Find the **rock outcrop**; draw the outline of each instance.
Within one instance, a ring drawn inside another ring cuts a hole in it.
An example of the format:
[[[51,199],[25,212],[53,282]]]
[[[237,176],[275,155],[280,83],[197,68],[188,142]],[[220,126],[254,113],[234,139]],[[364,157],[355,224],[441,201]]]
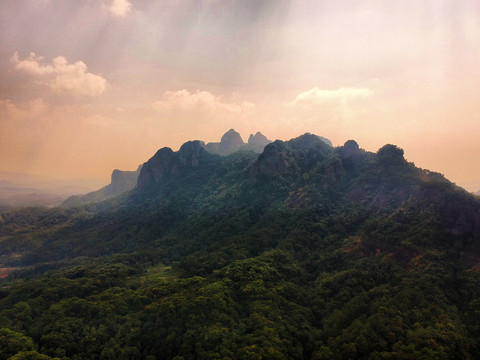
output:
[[[254,135],[250,134],[248,141],[248,142],[242,149],[246,150],[250,150],[255,152],[258,153],[262,153],[266,145],[267,145],[273,142],[270,140],[260,132],[258,132]]]
[[[66,207],[73,207],[91,203],[100,202],[109,199],[131,190],[137,185],[137,180],[142,167],[140,164],[136,171],[124,171],[116,169],[112,172],[110,184],[96,191],[88,193],[84,195],[78,195],[72,196],[66,199],[61,206]]]
[[[206,145],[206,149],[211,153],[218,154],[223,156],[228,155],[234,152],[239,150],[245,144],[240,135],[240,134],[233,129],[230,129],[223,135],[220,142],[218,143],[213,142]]]
[[[233,129],[231,129],[225,133],[222,137],[220,142],[219,149],[221,155],[227,155],[236,151],[240,149],[245,144],[240,135],[240,134]]]
[[[276,141],[266,146],[262,154],[260,154],[257,160],[249,170],[249,172],[252,177],[263,176],[269,176],[271,177],[281,175],[286,173],[290,165],[289,156],[287,146],[283,141],[277,140]]]
[[[237,151],[242,150],[246,150],[253,151],[257,153],[262,153],[265,146],[272,142],[272,141],[266,138],[262,133],[258,132],[254,135],[252,134],[249,136],[248,143],[245,143],[242,139],[239,133],[233,129],[229,129],[222,137],[220,142],[211,142],[206,144],[205,148],[208,152],[225,156]]]
[[[310,168],[322,160],[329,153],[334,149],[322,137],[307,133],[289,141],[285,142],[278,140],[265,146],[263,153],[261,153],[256,161],[249,169],[249,174],[251,177],[266,176],[271,177],[285,174],[291,169]]]
[[[200,166],[210,156],[214,156],[207,152],[206,147],[203,141],[196,140],[187,142],[182,145],[178,152],[173,151],[167,147],[158,150],[156,154],[144,164],[138,178],[137,186],[140,191],[144,191],[155,187],[165,182],[182,170],[186,168],[195,168]]]

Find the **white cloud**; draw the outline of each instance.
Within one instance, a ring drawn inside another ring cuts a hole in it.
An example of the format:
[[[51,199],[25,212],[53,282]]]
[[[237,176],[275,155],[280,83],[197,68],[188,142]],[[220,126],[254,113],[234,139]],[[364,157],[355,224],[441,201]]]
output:
[[[107,3],[109,3],[108,8],[111,13],[116,16],[120,17],[124,17],[126,16],[128,12],[130,12],[132,7],[132,3],[128,0],[111,0]]]
[[[254,108],[254,104],[246,102],[240,104],[232,103],[226,103],[221,101],[220,97],[214,95],[207,91],[196,91],[195,93],[191,93],[187,90],[183,89],[183,90],[165,92],[162,100],[157,101],[152,104],[153,108],[158,111],[171,110],[182,110],[205,111],[216,111],[232,113],[239,113],[251,110]]]
[[[256,106],[250,102],[235,100],[228,100],[204,90],[199,90],[192,92],[184,89],[175,91],[166,91],[158,101],[153,102],[151,106],[155,113],[153,126],[160,126],[163,132],[169,133],[174,138],[191,139],[193,133],[196,138],[200,138],[206,141],[217,141],[226,129],[233,128],[240,132],[247,131],[251,128],[251,124],[258,116]]]
[[[339,102],[344,104],[351,99],[367,98],[373,95],[373,91],[367,88],[341,88],[334,90],[330,90],[320,89],[317,87],[311,89],[296,96],[295,100],[288,104],[291,105],[298,105],[302,106],[321,105],[331,103]]]
[[[94,74],[88,72],[87,66],[84,62],[80,61],[73,63],[69,63],[65,57],[61,56],[55,57],[50,64],[46,64],[44,56],[38,56],[32,52],[24,59],[20,59],[18,52],[15,52],[10,61],[15,65],[16,70],[36,77],[40,83],[47,84],[55,93],[68,93],[78,96],[98,96],[106,90],[107,82],[102,76]]]
[[[40,98],[30,101],[26,104],[20,107],[15,104],[9,99],[5,100],[0,100],[0,114],[3,120],[10,120],[17,121],[33,119],[37,118],[45,114],[48,109],[48,106],[43,99]]]

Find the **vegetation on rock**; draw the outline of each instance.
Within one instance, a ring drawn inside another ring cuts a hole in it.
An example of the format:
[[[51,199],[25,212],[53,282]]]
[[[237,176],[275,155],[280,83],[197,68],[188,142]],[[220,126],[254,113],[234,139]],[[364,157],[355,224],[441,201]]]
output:
[[[188,142],[177,153],[164,147],[142,167],[137,189],[105,202],[69,209],[3,211],[0,220],[1,261],[4,267],[21,268],[0,281],[0,345],[0,359],[333,359],[477,359],[480,354],[480,267],[480,201],[436,173],[419,169],[404,159],[402,149],[388,144],[375,153],[363,151],[353,139],[335,149],[317,136],[308,134],[295,139],[270,143],[260,155],[250,151],[238,151],[224,157],[207,152],[202,142]]]

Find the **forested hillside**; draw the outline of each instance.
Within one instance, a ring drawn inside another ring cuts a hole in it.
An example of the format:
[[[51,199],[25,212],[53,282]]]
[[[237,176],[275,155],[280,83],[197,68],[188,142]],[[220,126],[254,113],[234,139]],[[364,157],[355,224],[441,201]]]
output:
[[[0,359],[449,359],[477,359],[480,355],[480,200],[436,173],[420,169],[405,160],[401,148],[387,144],[376,153],[365,152],[352,139],[336,149],[315,135],[307,134],[286,142],[276,141],[266,146],[260,155],[250,151],[238,151],[226,156],[209,153],[202,141],[186,142],[177,153],[164,147],[142,166],[136,189],[104,202],[70,209],[3,211],[0,216],[0,261],[10,275],[0,279]]]

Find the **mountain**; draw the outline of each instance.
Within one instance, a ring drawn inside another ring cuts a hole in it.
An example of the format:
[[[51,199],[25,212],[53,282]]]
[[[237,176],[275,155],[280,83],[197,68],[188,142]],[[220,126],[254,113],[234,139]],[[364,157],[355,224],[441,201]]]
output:
[[[140,165],[136,171],[124,171],[116,169],[112,171],[111,179],[111,183],[96,191],[88,193],[84,195],[75,195],[66,199],[61,205],[65,207],[73,207],[83,205],[90,203],[100,202],[117,196],[123,194],[123,193],[133,189],[137,184],[138,175],[142,166]]]
[[[353,139],[336,148],[312,133],[294,139],[269,143],[260,155],[252,151],[237,151],[224,156],[207,151],[209,146],[198,140],[185,143],[177,152],[164,147],[142,165],[136,188],[118,197],[74,208],[34,209],[0,212],[0,260],[7,276],[0,279],[0,356],[30,356],[71,359],[376,359],[475,359],[480,357],[480,200],[437,173],[418,168],[406,160],[402,149],[389,143],[374,153],[363,150]]]
[[[239,150],[248,150],[253,151],[257,153],[261,153],[266,145],[273,141],[267,139],[264,135],[259,132],[258,131],[255,135],[251,134],[248,140],[248,144],[245,144],[240,135],[240,134],[233,129],[229,129],[222,137],[220,142],[210,142],[205,145],[205,149],[211,153],[218,154],[223,156],[228,155],[235,152]]]
[[[263,152],[265,146],[272,142],[271,140],[270,140],[260,132],[258,132],[254,135],[250,134],[247,144],[241,149],[248,150],[250,150],[259,153]]]
[[[239,150],[245,144],[240,135],[240,134],[233,129],[229,129],[221,138],[221,141],[218,143],[207,143],[206,148],[209,152],[222,155],[227,155],[234,152]]]
[[[49,207],[58,206],[65,198],[63,190],[48,190],[36,188],[21,186],[5,181],[0,182],[0,204],[7,207],[18,208],[32,206],[36,206]]]
[[[15,208],[34,206],[49,207],[59,206],[68,196],[85,193],[91,191],[92,187],[100,183],[98,180],[79,179],[61,180],[54,180],[34,175],[20,173],[4,172],[0,172],[0,206]]]
[[[81,194],[90,191],[103,185],[103,181],[96,179],[53,179],[46,177],[24,173],[20,173],[0,171],[0,181],[6,182],[12,186],[22,188],[30,188],[45,191],[63,196],[69,196],[73,194]]]

